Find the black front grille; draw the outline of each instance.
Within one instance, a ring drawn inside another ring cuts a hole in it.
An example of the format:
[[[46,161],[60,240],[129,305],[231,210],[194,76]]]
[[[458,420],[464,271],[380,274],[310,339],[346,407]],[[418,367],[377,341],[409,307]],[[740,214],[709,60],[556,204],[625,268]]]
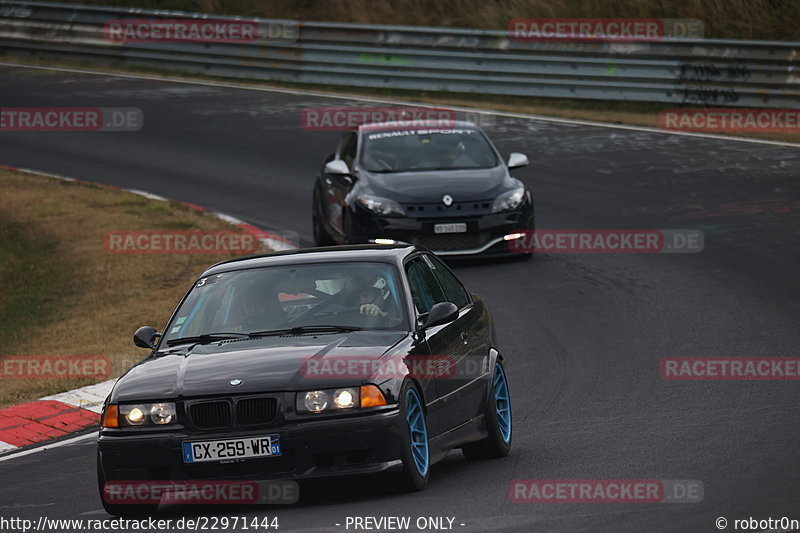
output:
[[[414,236],[411,240],[413,244],[420,244],[428,248],[433,251],[451,251],[472,249],[477,248],[489,242],[490,236],[488,232],[481,232],[477,233],[471,232],[469,233],[445,234],[423,235]]]
[[[402,204],[409,216],[420,218],[426,217],[457,216],[470,216],[490,213],[492,201],[468,201],[466,202],[457,202],[447,207],[442,202],[426,204]]]
[[[269,423],[274,419],[276,413],[277,403],[274,398],[255,398],[237,401],[237,420],[239,425],[253,425]]]
[[[230,405],[228,402],[205,402],[193,404],[190,409],[191,420],[195,427],[202,429],[215,429],[229,427],[232,423],[232,419]]]

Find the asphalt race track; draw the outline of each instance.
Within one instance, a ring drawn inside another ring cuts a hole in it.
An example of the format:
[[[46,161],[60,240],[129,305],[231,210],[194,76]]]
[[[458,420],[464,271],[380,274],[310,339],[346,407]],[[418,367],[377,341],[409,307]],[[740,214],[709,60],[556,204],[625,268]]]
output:
[[[800,406],[797,381],[666,381],[659,375],[660,358],[675,356],[800,356],[800,148],[497,116],[496,126],[485,128],[505,156],[512,151],[527,152],[532,165],[514,172],[534,190],[539,228],[682,228],[703,230],[706,248],[695,254],[550,254],[527,260],[455,263],[457,275],[490,303],[510,378],[515,428],[511,457],[469,464],[457,451],[433,469],[428,490],[414,494],[397,493],[386,476],[304,482],[297,505],[228,508],[188,507],[161,508],[163,517],[210,515],[278,516],[281,531],[343,531],[347,516],[452,517],[455,531],[716,532],[715,519],[800,518]],[[1,66],[0,103],[10,107],[139,107],[144,113],[144,128],[138,132],[50,133],[0,133],[0,162],[149,192],[223,211],[263,228],[298,233],[304,246],[311,243],[310,187],[323,157],[332,151],[340,133],[307,131],[300,127],[299,112],[306,107],[358,105],[356,101],[274,92]],[[27,518],[105,518],[96,489],[94,442],[89,438],[0,463],[0,515]],[[705,491],[702,503],[513,503],[507,493],[514,479],[649,479],[701,481]]]

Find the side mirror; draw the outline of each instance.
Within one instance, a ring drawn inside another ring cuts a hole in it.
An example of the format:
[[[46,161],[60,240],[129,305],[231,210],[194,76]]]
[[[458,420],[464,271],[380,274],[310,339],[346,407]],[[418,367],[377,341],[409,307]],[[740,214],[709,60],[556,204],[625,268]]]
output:
[[[453,321],[458,318],[459,310],[457,306],[450,302],[439,302],[434,305],[429,312],[422,328],[426,328],[448,323]]]
[[[350,170],[347,165],[343,160],[337,159],[328,162],[325,166],[325,173],[333,175],[349,175],[351,174]]]
[[[146,348],[153,350],[155,349],[155,339],[161,336],[157,332],[156,328],[149,326],[144,326],[137,329],[133,337],[134,343],[137,347]]]
[[[507,165],[509,169],[518,168],[526,166],[529,164],[529,160],[525,154],[519,153],[513,152],[515,153],[510,153]]]

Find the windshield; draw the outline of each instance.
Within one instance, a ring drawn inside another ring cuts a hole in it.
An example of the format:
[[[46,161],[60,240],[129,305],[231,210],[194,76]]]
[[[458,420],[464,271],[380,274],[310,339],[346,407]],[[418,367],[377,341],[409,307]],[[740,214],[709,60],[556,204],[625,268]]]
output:
[[[244,334],[305,327],[326,326],[354,329],[407,329],[402,297],[395,268],[385,263],[353,262],[269,267],[218,274],[198,280],[169,325],[164,340],[168,342],[201,335]]]
[[[387,131],[363,132],[363,145],[361,159],[361,164],[367,171],[389,173],[394,172],[459,169],[491,168],[498,164],[496,154],[483,134],[475,128],[432,128],[428,129],[402,129]]]

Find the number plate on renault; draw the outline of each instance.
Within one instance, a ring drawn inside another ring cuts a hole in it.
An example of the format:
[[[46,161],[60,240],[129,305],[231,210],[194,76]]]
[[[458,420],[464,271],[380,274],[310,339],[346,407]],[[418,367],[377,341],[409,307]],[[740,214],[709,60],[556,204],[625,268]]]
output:
[[[451,223],[447,224],[434,224],[434,233],[438,234],[449,233],[462,233],[467,232],[467,223]]]

